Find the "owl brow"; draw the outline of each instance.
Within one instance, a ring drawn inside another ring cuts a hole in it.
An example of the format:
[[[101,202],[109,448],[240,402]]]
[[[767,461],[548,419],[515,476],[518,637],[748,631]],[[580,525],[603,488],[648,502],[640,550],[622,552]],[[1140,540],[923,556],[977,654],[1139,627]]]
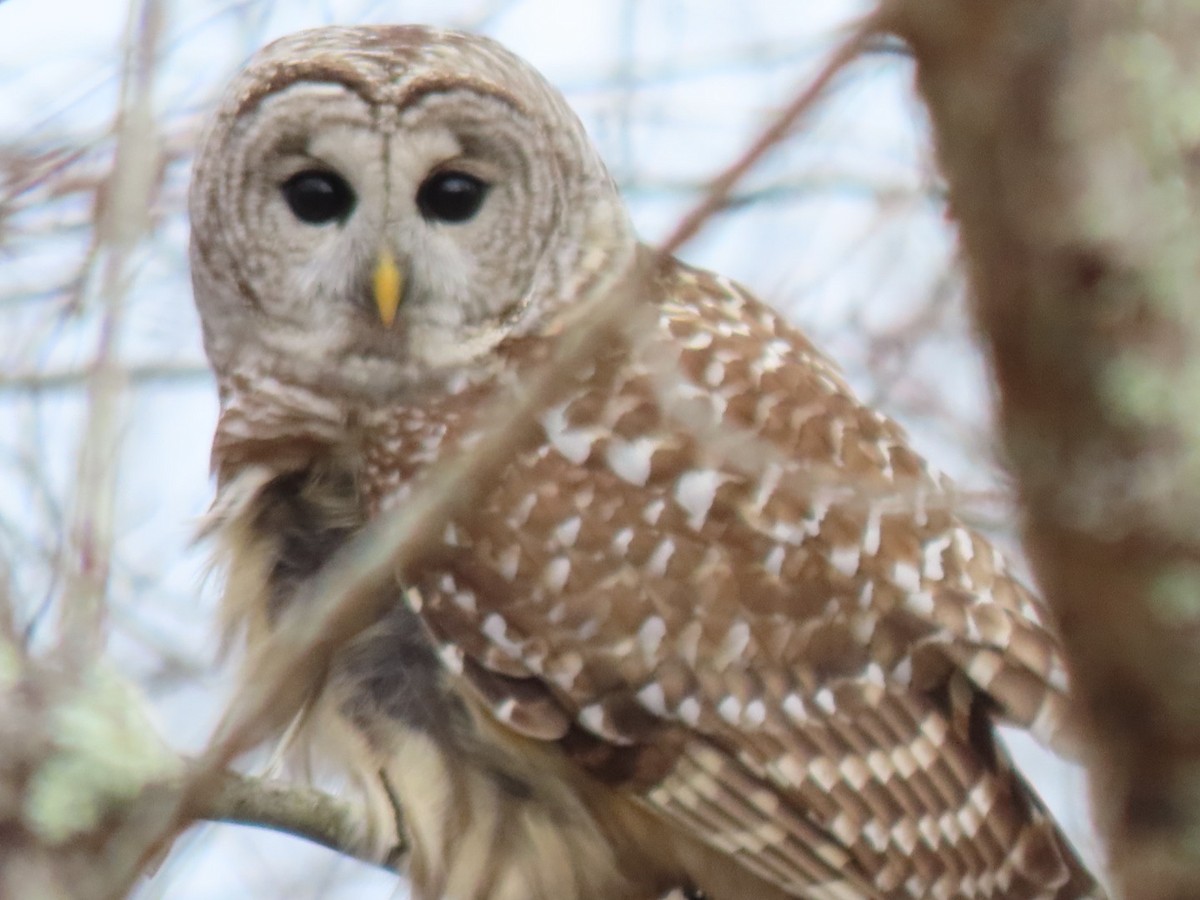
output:
[[[413,81],[395,101],[394,106],[399,113],[417,107],[426,100],[438,95],[445,95],[457,93],[468,93],[483,96],[496,101],[522,115],[530,115],[525,106],[511,93],[490,82],[460,75],[456,77],[440,76],[429,76]]]
[[[256,81],[253,88],[239,96],[234,116],[238,118],[257,109],[265,98],[288,88],[302,84],[327,84],[341,87],[349,91],[371,106],[379,104],[378,92],[367,79],[354,69],[341,67],[332,64],[312,67],[300,73],[283,67],[271,71],[267,77]]]

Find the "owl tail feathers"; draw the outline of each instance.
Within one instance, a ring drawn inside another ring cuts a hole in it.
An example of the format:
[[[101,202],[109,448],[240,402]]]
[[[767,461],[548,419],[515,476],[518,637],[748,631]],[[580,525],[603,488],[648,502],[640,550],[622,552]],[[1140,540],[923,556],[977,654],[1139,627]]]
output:
[[[494,759],[482,759],[411,729],[395,738],[389,756],[379,767],[380,794],[390,798],[396,817],[398,843],[406,848],[414,899],[435,900],[450,896],[459,900],[627,900],[643,897],[623,872],[611,842],[572,784],[560,780],[554,766],[544,768],[537,783],[518,779],[496,768]],[[378,798],[367,805],[386,812],[387,804]],[[403,802],[402,823],[397,801]]]
[[[1057,823],[1034,788],[1014,764],[1009,751],[994,730],[994,717],[1024,728],[1051,750],[1055,750],[1055,741],[1061,742],[1067,730],[1061,726],[1068,716],[1066,695],[1052,689],[1045,690],[1045,699],[1039,699],[1039,692],[1026,690],[1017,693],[1027,702],[1008,709],[1003,688],[996,693],[982,690],[978,677],[973,678],[967,666],[950,675],[945,687],[946,710],[952,731],[976,749],[980,759],[990,760],[989,767],[1023,811],[1021,828],[1006,858],[1002,882],[1008,885],[1004,896],[1040,898],[1047,900],[1103,900],[1107,894]],[[1017,682],[993,680],[993,688]]]
[[[1060,670],[1046,671],[1043,667],[1034,668],[994,647],[964,642],[950,642],[937,646],[948,662],[962,674],[959,678],[950,677],[950,686],[965,692],[955,707],[961,710],[971,708],[971,694],[976,692],[990,699],[993,705],[992,715],[1004,724],[1026,730],[1042,745],[1064,759],[1079,761],[1084,748],[1082,725],[1067,692],[1066,677]]]
[[[1030,802],[1032,824],[1023,831],[1011,852],[1009,863],[1012,868],[1012,890],[1014,896],[1044,897],[1053,900],[1107,900],[1107,892],[1057,825],[1038,797],[1022,776],[1013,771],[1011,776],[1023,789]]]

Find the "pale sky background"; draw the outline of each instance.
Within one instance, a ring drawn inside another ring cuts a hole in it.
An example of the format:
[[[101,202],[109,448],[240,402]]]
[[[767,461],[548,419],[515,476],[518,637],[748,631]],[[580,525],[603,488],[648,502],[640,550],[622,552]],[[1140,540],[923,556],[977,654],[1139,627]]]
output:
[[[988,432],[990,393],[964,319],[957,279],[949,275],[954,241],[931,169],[925,124],[904,56],[884,51],[859,62],[813,118],[749,180],[763,199],[720,217],[683,254],[689,261],[730,274],[788,313],[843,366],[858,389],[909,427],[918,448],[970,490],[1000,486]],[[649,241],[663,235],[712,174],[735,157],[768,115],[816,70],[842,31],[870,4],[843,0],[791,4],[772,0],[436,0],[279,2],[168,2],[156,94],[159,126],[169,146],[186,151],[194,130],[235,67],[264,42],[300,28],[329,23],[420,22],[480,29],[527,58],[568,94],[624,188],[636,222]],[[191,546],[191,532],[211,497],[206,460],[216,412],[215,391],[206,373],[186,270],[186,223],[182,214],[188,159],[185,151],[167,170],[153,235],[139,248],[119,346],[134,375],[122,409],[123,449],[119,465],[117,555],[113,578],[110,653],[120,670],[146,687],[165,738],[182,752],[202,746],[222,701],[227,682],[214,658],[214,586],[203,581],[207,550]],[[54,200],[0,172],[0,558],[7,558],[21,614],[31,622],[56,588],[54,563],[64,508],[69,509],[84,405],[77,371],[91,358],[100,321],[92,293],[72,283],[90,238],[90,197],[77,194]],[[121,44],[128,14],[123,0],[0,2],[0,147],[79,149],[74,172],[103,172],[119,84]],[[193,829],[137,896],[147,898],[385,898],[397,895],[396,879],[282,836],[228,825]],[[1081,836],[1087,823],[1079,774],[1036,752],[1025,739],[1014,749],[1069,831]]]

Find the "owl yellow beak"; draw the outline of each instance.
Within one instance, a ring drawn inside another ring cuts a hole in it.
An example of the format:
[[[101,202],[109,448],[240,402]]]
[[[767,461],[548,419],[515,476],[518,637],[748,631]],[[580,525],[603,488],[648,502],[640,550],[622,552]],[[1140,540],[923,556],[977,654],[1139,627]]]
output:
[[[373,283],[376,306],[381,321],[385,327],[390,327],[395,319],[404,286],[404,277],[390,252],[384,249],[380,255],[374,272]]]

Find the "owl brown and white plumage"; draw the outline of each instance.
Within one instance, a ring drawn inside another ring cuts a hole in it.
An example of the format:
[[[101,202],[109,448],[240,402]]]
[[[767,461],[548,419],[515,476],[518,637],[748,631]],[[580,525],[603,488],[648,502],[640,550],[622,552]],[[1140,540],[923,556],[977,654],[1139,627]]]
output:
[[[433,898],[651,898],[676,886],[716,897],[1099,897],[1099,890],[995,741],[993,721],[1011,721],[1053,741],[1064,719],[1064,672],[1041,605],[1009,574],[994,547],[953,517],[945,491],[891,421],[857,401],[832,364],[776,314],[731,281],[651,256],[635,239],[615,187],[564,100],[529,67],[487,39],[414,27],[321,28],[264,49],[234,82],[199,155],[191,193],[194,287],[223,401],[213,458],[230,569],[228,608],[257,634],[307,602],[312,577],[362,524],[411,498],[432,464],[469,450],[490,417],[541,366],[588,296],[599,296],[641,266],[628,319],[559,386],[525,443],[471,506],[383,597],[381,619],[339,652],[316,706],[325,711],[312,730],[343,733],[348,759],[388,817],[392,795],[402,808],[416,894]]]

